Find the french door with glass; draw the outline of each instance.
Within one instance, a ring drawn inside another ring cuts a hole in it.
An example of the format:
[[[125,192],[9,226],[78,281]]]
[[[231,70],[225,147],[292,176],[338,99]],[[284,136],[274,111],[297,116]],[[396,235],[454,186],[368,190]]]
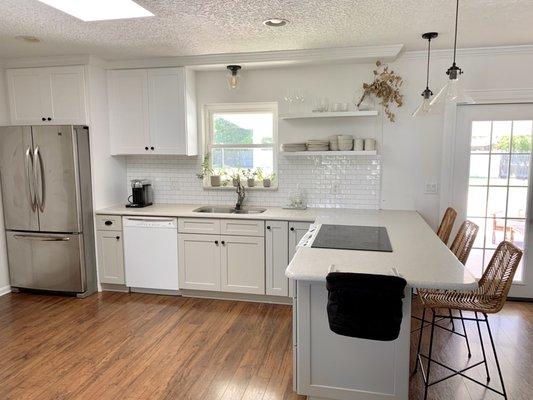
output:
[[[533,239],[531,217],[532,190],[530,185],[533,124],[533,104],[497,104],[493,105],[466,105],[458,107],[453,170],[453,204],[458,210],[460,219],[466,218],[479,225],[480,229],[466,267],[477,277],[480,277],[501,240],[509,240],[525,251],[521,264],[515,276],[511,295],[519,297],[533,297]]]

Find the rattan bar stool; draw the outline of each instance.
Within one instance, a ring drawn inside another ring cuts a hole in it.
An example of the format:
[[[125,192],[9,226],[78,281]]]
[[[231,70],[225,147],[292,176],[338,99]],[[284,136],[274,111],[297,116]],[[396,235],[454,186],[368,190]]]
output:
[[[472,222],[467,220],[462,223],[451,245],[450,249],[453,253],[463,265],[466,265],[467,260],[476,238],[479,230],[478,226]],[[463,322],[462,321],[463,329],[463,334],[456,331],[453,321],[451,308],[450,310],[448,310],[449,318],[452,324],[452,331],[440,325],[437,325],[438,327],[449,331],[464,337],[467,345],[469,357],[471,356],[467,333]],[[414,329],[410,332],[412,333],[421,330],[424,323],[422,323],[420,328]],[[422,318],[413,315],[412,318],[417,320],[422,321]],[[462,313],[460,310],[460,314],[462,317]],[[423,292],[423,289],[419,290]],[[415,367],[415,373],[416,371],[416,365]]]
[[[449,239],[450,235],[454,225],[457,216],[457,212],[453,207],[448,207],[445,212],[442,219],[437,231],[437,235],[447,246]]]
[[[459,375],[488,389],[508,399],[488,319],[488,314],[497,313],[503,308],[515,274],[523,253],[519,248],[507,241],[503,241],[498,246],[486,269],[478,283],[478,289],[473,291],[420,290],[419,294],[423,307],[423,321],[428,308],[431,313],[431,326],[429,347],[427,356],[420,353],[421,340],[424,326],[420,332],[415,370],[420,365],[422,371],[425,388],[424,400],[427,396],[429,387],[454,376]],[[452,318],[476,322],[483,356],[483,360],[460,370],[454,369],[432,358],[434,332],[437,318],[441,317],[450,318],[446,315],[439,315],[438,310],[442,308],[474,312],[475,318],[459,317]],[[489,386],[490,376],[480,325],[483,321],[486,325],[500,380],[501,392]],[[484,363],[488,382],[483,383],[468,376],[465,372]],[[430,377],[432,362],[452,372],[449,376],[431,382]],[[421,359],[427,359],[427,366],[425,370]]]

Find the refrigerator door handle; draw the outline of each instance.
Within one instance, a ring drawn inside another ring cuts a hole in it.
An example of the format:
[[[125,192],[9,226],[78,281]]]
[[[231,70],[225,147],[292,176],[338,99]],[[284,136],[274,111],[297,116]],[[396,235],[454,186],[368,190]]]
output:
[[[34,178],[35,186],[39,188],[35,188],[36,196],[36,202],[38,206],[40,211],[42,212],[44,211],[45,197],[44,199],[45,188],[44,190],[45,183],[43,173],[42,164],[42,160],[40,152],[39,146],[37,146],[34,151],[34,158],[33,162],[34,172]]]
[[[25,153],[26,173],[26,177],[28,185],[29,197],[29,202],[31,206],[32,211],[34,212],[36,211],[37,203],[35,190],[34,183],[34,175],[32,172],[34,168],[34,163],[32,157],[31,147],[29,145]]]
[[[61,241],[69,241],[70,239],[69,237],[47,236],[38,235],[24,234],[15,234],[13,237],[16,239],[30,240],[37,241],[50,241],[54,242]]]

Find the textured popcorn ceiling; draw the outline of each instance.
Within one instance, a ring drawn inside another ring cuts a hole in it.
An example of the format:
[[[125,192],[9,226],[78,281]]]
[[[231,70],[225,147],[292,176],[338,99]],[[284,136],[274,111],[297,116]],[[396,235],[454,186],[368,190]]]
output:
[[[450,48],[453,40],[454,1],[450,0],[187,0],[137,0],[138,3],[155,14],[155,18],[94,22],[83,22],[35,0],[0,0],[0,58],[43,55],[92,54],[108,59],[119,59],[152,56],[169,56],[348,46],[377,45],[403,43],[407,50],[423,49],[425,44],[418,35],[430,29],[442,33],[434,43],[434,48]],[[461,5],[460,47],[468,47],[531,44],[533,40],[533,0],[462,0]],[[292,21],[288,26],[281,28],[265,27],[261,22],[268,17],[281,17]],[[13,38],[18,35],[35,35],[43,40],[38,44],[25,43]]]

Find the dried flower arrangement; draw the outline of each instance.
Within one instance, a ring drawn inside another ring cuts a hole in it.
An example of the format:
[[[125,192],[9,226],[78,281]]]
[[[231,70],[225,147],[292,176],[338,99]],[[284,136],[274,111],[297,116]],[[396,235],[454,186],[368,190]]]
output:
[[[365,98],[366,96],[373,95],[381,100],[380,104],[384,106],[384,110],[388,118],[391,122],[395,122],[395,114],[390,110],[390,106],[394,104],[398,107],[403,106],[403,96],[400,92],[400,89],[403,83],[403,79],[392,70],[391,71],[387,65],[383,65],[379,59],[376,63],[376,68],[373,72],[374,76],[374,80],[371,84],[363,83],[363,94],[357,105],[359,107]]]

